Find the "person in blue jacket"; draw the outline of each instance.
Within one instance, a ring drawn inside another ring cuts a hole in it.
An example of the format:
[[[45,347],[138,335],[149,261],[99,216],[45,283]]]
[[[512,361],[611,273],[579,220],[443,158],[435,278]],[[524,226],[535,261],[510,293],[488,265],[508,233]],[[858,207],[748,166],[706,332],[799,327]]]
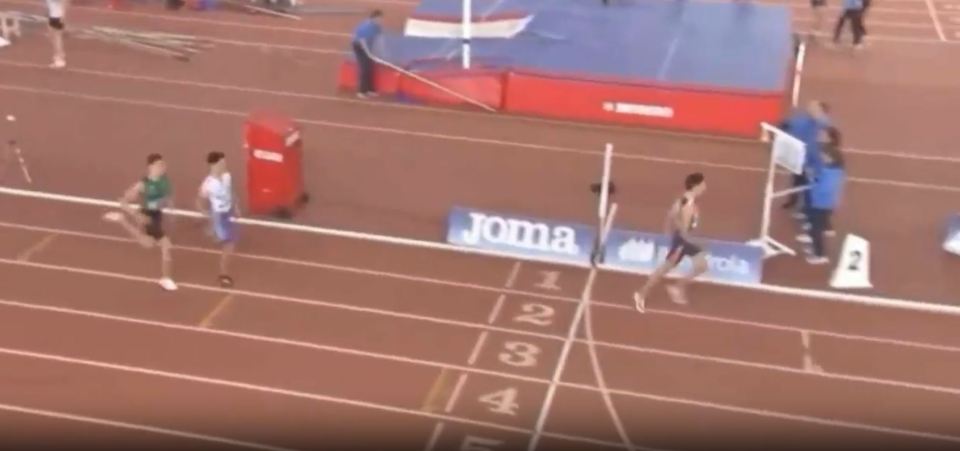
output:
[[[838,45],[841,33],[846,22],[850,22],[853,39],[854,48],[858,50],[862,48],[862,42],[863,38],[866,33],[864,22],[865,7],[864,0],[842,0],[842,12],[835,26],[832,41],[833,45]]]
[[[809,192],[809,207],[807,211],[810,226],[809,235],[799,241],[809,241],[812,245],[807,260],[811,264],[824,264],[829,262],[824,249],[824,238],[826,230],[832,230],[832,216],[841,201],[846,177],[846,165],[840,149],[840,133],[836,128],[830,127],[827,132],[831,144],[823,146],[821,153],[822,164],[817,172],[812,175]]]
[[[820,164],[819,137],[823,129],[830,125],[829,107],[825,102],[818,100],[811,100],[805,109],[796,111],[780,125],[781,129],[804,143],[807,149],[804,174],[794,175],[793,180],[793,187],[808,185],[807,172],[816,171]],[[797,193],[790,196],[783,206],[784,210],[796,207],[801,195]],[[794,216],[798,219],[805,219],[804,208],[800,208]],[[804,194],[804,201],[808,200],[808,195]]]
[[[374,78],[375,62],[373,58],[373,48],[382,31],[380,20],[382,13],[380,10],[374,10],[369,17],[358,25],[354,32],[352,44],[352,48],[356,58],[357,64],[358,86],[357,97],[364,98],[375,96]]]

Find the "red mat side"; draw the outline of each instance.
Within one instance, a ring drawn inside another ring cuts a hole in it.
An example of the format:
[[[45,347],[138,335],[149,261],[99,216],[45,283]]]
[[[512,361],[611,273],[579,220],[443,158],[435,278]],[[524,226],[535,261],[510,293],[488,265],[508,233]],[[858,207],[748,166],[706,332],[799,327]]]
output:
[[[470,70],[452,69],[440,69],[418,72],[419,75],[432,82],[495,109],[501,109],[503,104],[505,79],[505,75],[501,70],[493,69]],[[412,77],[401,77],[400,86],[400,91],[408,97],[429,103],[451,105],[469,105],[469,103],[460,98]]]
[[[375,72],[374,85],[377,92],[386,95],[394,95],[398,93],[400,88],[400,74],[396,71],[384,66],[378,66]],[[341,63],[338,72],[338,88],[345,91],[355,91],[357,88],[357,66],[356,61],[351,58],[345,58]]]
[[[502,108],[504,93],[505,75],[500,69],[480,69],[464,70],[457,68],[442,67],[434,69],[417,71],[417,75],[435,84],[496,109]],[[386,95],[402,95],[408,98],[429,104],[452,105],[469,105],[469,103],[460,98],[434,86],[412,77],[404,75],[388,67],[378,65],[375,74],[375,85],[377,92]],[[338,76],[338,87],[342,90],[355,90],[357,85],[357,68],[355,60],[347,59],[341,63]]]
[[[710,133],[754,137],[758,135],[761,121],[776,122],[784,114],[784,92],[773,92],[760,94],[688,89],[674,86],[625,84],[557,78],[527,73],[510,73],[505,76],[506,86],[504,109],[512,113],[568,119],[607,122]]]

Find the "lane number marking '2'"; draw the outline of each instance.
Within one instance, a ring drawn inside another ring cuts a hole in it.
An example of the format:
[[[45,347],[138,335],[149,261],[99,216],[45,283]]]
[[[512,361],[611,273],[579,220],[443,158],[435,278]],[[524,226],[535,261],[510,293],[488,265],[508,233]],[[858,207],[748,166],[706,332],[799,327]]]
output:
[[[848,271],[859,271],[862,259],[862,252],[854,250],[850,254],[850,262],[848,266]]]
[[[548,326],[553,324],[553,318],[555,314],[555,309],[547,305],[538,303],[524,303],[521,308],[522,313],[514,317],[515,322],[534,324],[538,326]]]

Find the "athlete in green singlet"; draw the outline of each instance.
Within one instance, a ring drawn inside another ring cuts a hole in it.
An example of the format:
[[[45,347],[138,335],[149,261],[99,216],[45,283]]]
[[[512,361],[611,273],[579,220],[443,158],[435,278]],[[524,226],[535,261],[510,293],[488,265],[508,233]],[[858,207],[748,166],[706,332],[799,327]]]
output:
[[[130,187],[120,201],[126,216],[121,212],[108,212],[103,218],[119,224],[147,249],[159,244],[161,251],[162,268],[161,266],[162,277],[159,282],[162,288],[169,292],[178,289],[171,276],[171,256],[172,242],[163,230],[163,209],[172,207],[171,196],[171,185],[166,174],[166,166],[161,155],[152,153],[147,159],[147,175]]]

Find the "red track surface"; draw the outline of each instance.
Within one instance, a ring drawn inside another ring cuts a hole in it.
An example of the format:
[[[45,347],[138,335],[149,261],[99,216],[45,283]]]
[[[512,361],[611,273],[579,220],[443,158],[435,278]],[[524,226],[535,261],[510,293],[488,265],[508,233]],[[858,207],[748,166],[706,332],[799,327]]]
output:
[[[213,285],[216,256],[196,226],[186,220],[172,226],[181,291],[171,296],[154,287],[157,261],[99,221],[97,208],[3,196],[0,200],[0,364],[5,370],[0,395],[0,441],[10,448],[31,439],[152,441],[171,448],[218,440],[226,450],[251,442],[274,447],[315,448],[381,437],[381,446],[445,449],[478,439],[503,441],[496,449],[525,446],[558,364],[564,367],[540,448],[620,446],[580,337],[566,362],[559,355],[588,278],[587,271],[263,229],[244,229],[237,290],[225,291]],[[351,101],[330,92],[349,19],[319,17],[296,24],[227,13],[169,15],[155,10],[120,13],[74,8],[71,21],[213,36],[221,44],[188,65],[91,42],[70,43],[71,70],[55,73],[43,68],[48,48],[35,34],[1,54],[0,106],[20,117],[17,135],[25,145],[39,190],[112,199],[138,174],[143,154],[162,150],[171,163],[180,203],[186,205],[204,170],[201,157],[209,148],[228,149],[239,162],[239,126],[250,109],[274,105],[302,120],[309,150],[308,178],[315,201],[300,222],[427,239],[442,237],[442,219],[452,203],[566,219],[588,219],[593,200],[585,188],[596,174],[602,142],[613,141],[622,155],[615,164],[624,224],[654,228],[679,174],[702,167],[712,175],[706,235],[744,240],[757,230],[764,151],[758,144]],[[589,291],[599,361],[617,411],[638,446],[663,449],[706,449],[721,443],[854,443],[911,448],[960,444],[960,427],[953,418],[960,405],[960,317],[807,299],[706,285],[692,288],[693,306],[680,310],[656,299],[647,315],[633,313],[628,298],[640,279],[601,273]],[[925,2],[888,0],[870,12],[876,46],[858,57],[812,49],[803,92],[831,100],[854,148],[850,156],[854,180],[839,223],[872,241],[878,294],[956,303],[958,262],[941,256],[938,239],[945,214],[958,209],[957,158],[944,153],[957,134],[943,112],[957,101],[959,45],[940,41]],[[769,264],[766,279],[781,284],[821,288],[827,274],[787,259]],[[480,396],[515,388],[517,406],[497,414]],[[945,40],[953,38],[948,12],[954,3],[934,2]],[[0,9],[37,10],[24,1],[0,0]],[[410,6],[391,4],[386,7],[398,23]],[[557,288],[543,288],[544,272],[557,272]]]

